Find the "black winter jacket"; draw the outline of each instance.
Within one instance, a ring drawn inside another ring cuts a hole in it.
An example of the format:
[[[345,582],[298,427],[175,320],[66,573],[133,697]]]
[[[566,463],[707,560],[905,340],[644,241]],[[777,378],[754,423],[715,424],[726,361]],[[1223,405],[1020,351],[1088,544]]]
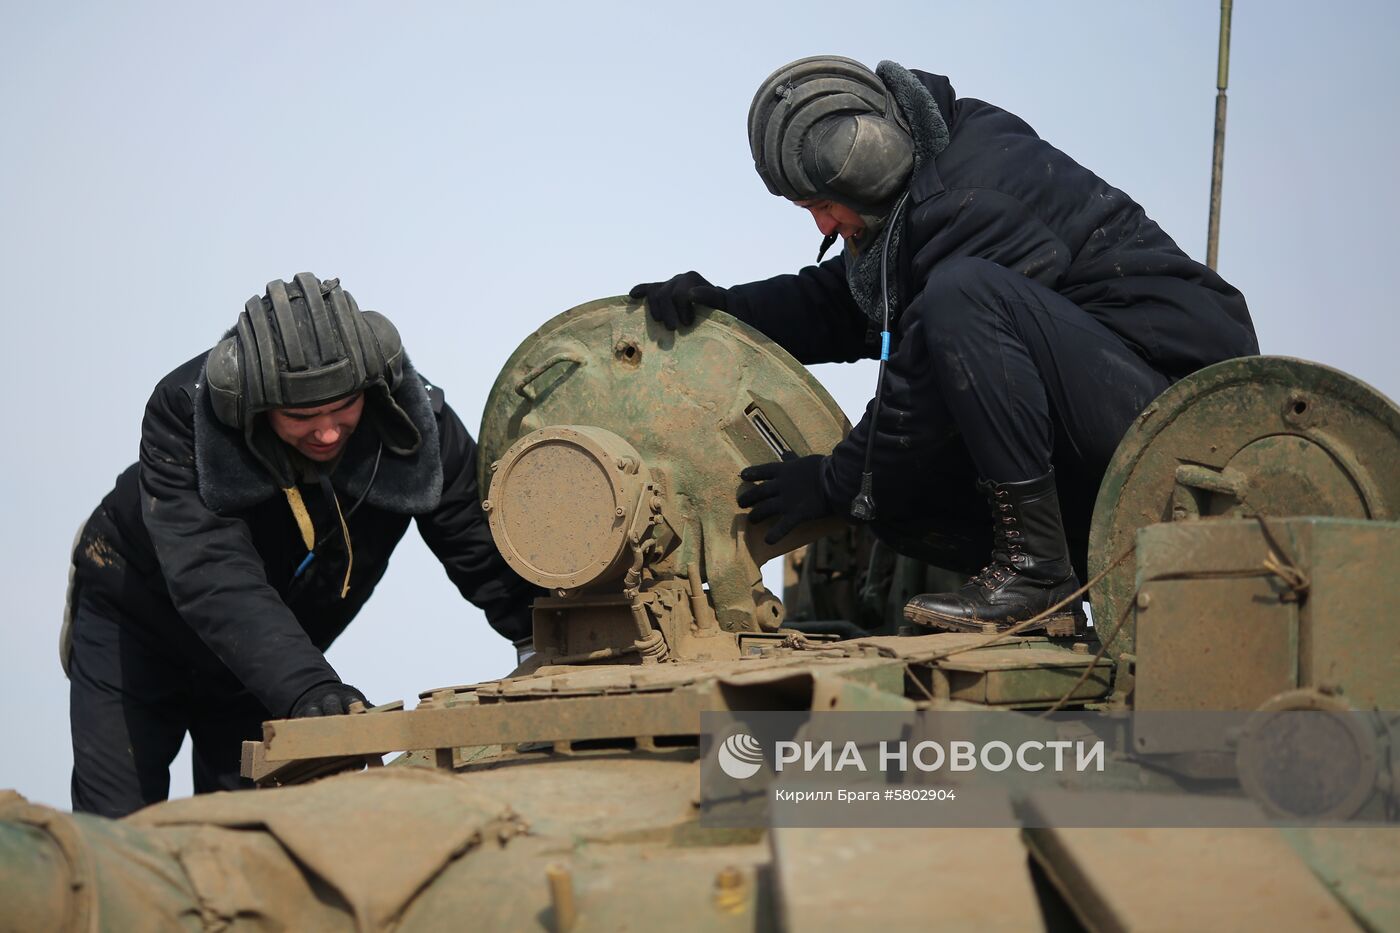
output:
[[[424,539],[464,597],[483,609],[492,627],[509,639],[529,636],[531,587],[512,572],[496,551],[480,503],[476,479],[476,444],[441,394],[408,366],[395,398],[421,432],[423,445],[409,458],[383,451],[377,475],[366,493],[379,441],[369,422],[354,433],[330,479],[345,511],[364,493],[366,499],[348,520],[353,560],[348,594],[340,598],[347,557],[334,508],[316,483],[299,486],[318,538],[331,532],[300,579],[292,579],[307,550],[286,497],[251,454],[241,434],[216,420],[202,382],[203,354],[174,370],[157,385],[144,413],[139,462],[125,470],[89,520],[73,555],[82,596],[111,612],[132,635],[218,692],[246,689],[274,716],[286,715],[303,692],[321,682],[338,679],[323,653],[367,601],[413,516]]]
[[[1041,139],[1021,118],[976,99],[957,99],[947,78],[913,72],[930,91],[949,125],[950,144],[912,177],[898,258],[899,295],[908,296],[905,309],[917,305],[925,282],[939,263],[954,257],[974,257],[993,261],[1063,295],[1111,331],[1153,368],[1173,381],[1200,368],[1225,359],[1259,352],[1253,326],[1243,295],[1212,270],[1188,257],[1135,201]],[[851,361],[878,356],[877,330],[853,300],[848,287],[843,255],[798,273],[729,288],[729,311],[764,332],[804,363]],[[869,414],[834,452],[829,495],[849,500],[860,474]],[[893,307],[894,355],[899,355],[899,338],[914,316]]]

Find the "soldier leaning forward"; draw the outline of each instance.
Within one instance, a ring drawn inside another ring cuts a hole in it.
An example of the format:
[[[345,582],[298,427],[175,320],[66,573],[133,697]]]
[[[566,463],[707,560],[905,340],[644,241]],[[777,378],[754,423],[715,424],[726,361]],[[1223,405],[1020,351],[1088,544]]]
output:
[[[478,500],[475,442],[438,390],[415,372],[389,319],[361,309],[338,282],[302,273],[249,300],[237,324],[216,347],[177,368],[157,384],[145,411],[138,457],[90,517],[75,547],[68,662],[74,759],[73,809],[117,817],[168,796],[169,766],[188,731],[192,738],[195,792],[238,788],[241,740],[259,737],[263,719],[341,713],[364,695],[342,681],[323,654],[370,597],[411,518],[464,597],[483,609],[492,627],[512,641],[528,638],[531,588],[506,567],[494,547]]]

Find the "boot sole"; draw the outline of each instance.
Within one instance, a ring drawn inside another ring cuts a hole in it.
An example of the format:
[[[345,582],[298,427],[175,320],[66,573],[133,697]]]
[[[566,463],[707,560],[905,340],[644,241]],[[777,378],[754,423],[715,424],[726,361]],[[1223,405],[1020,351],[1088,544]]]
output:
[[[908,621],[929,628],[946,631],[966,633],[983,633],[990,634],[1011,628],[1015,623],[994,623],[945,617],[916,606],[906,605],[902,616]],[[1034,625],[1021,630],[1022,634],[1041,633],[1051,637],[1073,637],[1076,633],[1076,618],[1073,612],[1062,612],[1051,616]]]

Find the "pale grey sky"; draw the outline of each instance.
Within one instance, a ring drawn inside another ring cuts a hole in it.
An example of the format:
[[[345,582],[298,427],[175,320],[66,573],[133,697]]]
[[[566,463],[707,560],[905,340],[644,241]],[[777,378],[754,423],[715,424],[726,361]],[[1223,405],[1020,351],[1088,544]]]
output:
[[[883,58],[948,75],[961,95],[986,99],[1021,115],[1046,138],[1131,195],[1194,257],[1204,254],[1219,5],[1215,2],[741,3],[434,4],[430,3],[23,3],[0,2],[0,260],[8,362],[0,371],[11,427],[4,474],[3,564],[7,606],[0,652],[0,783],[50,805],[68,806],[67,690],[55,649],[72,533],[135,455],[141,412],[154,383],[176,365],[208,347],[266,281],[306,270],[333,277],[398,324],[410,353],[472,427],[505,357],[540,322],[570,306],[693,267],[723,285],[792,270],[811,260],[819,238],[806,215],[767,194],[748,156],[743,123],[754,88],[776,66],[806,54],[841,53],[873,65]],[[1247,295],[1264,351],[1326,361],[1400,398],[1394,358],[1400,335],[1390,283],[1396,248],[1400,10],[1394,3],[1236,0],[1220,271]],[[372,603],[329,654],[340,674],[379,701],[504,674],[513,657],[410,533]],[[871,366],[819,367],[817,372],[851,415],[871,394]],[[174,771],[174,793],[189,792],[185,758]]]

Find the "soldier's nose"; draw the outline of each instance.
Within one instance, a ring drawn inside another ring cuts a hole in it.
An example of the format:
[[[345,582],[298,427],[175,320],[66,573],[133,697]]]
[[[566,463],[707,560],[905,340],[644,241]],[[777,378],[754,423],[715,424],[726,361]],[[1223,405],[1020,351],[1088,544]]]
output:
[[[825,236],[829,235],[836,231],[838,225],[836,221],[828,212],[814,208],[808,208],[820,232]]]

